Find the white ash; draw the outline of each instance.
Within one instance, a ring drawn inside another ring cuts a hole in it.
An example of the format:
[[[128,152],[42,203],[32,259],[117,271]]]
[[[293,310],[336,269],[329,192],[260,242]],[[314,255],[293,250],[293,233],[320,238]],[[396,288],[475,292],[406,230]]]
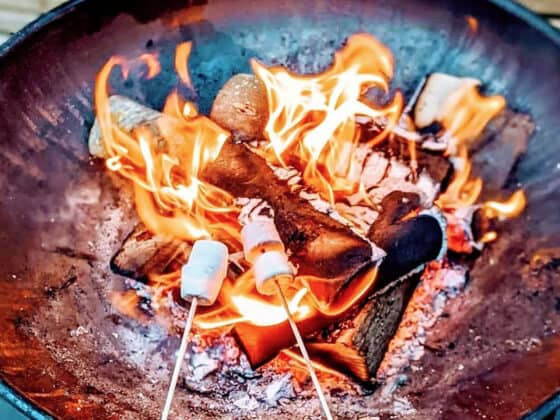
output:
[[[235,199],[235,205],[242,208],[238,217],[239,222],[243,225],[245,225],[253,221],[260,219],[274,219],[274,211],[272,207],[268,203],[268,202],[262,199],[252,199],[244,197],[240,197]]]
[[[87,329],[82,326],[78,326],[75,330],[71,330],[69,334],[72,337],[80,337],[81,335],[88,334],[89,332]]]
[[[409,366],[411,362],[420,360],[424,353],[424,346],[427,336],[427,331],[432,327],[442,314],[445,305],[448,300],[457,296],[463,288],[466,281],[466,268],[461,266],[445,267],[440,266],[436,269],[428,266],[406,309],[396,334],[391,341],[388,349],[380,366],[377,376],[387,381],[387,387],[392,387],[405,367]]]
[[[220,366],[219,361],[212,358],[205,352],[201,352],[192,354],[189,360],[189,364],[191,368],[192,372],[189,378],[195,381],[200,381],[207,377],[210,374],[218,370]]]
[[[285,399],[291,399],[295,397],[295,393],[292,382],[292,374],[287,374],[268,385],[265,390],[265,399],[268,405],[273,406],[277,406],[280,400]]]
[[[257,400],[254,398],[248,395],[244,395],[244,396],[234,401],[233,402],[234,405],[239,408],[246,411],[251,411],[255,410],[259,408],[259,404]]]
[[[417,183],[411,182],[412,174],[410,167],[400,162],[394,158],[391,158],[387,166],[385,177],[373,187],[368,188],[368,197],[372,202],[377,204],[381,203],[384,197],[395,191],[414,193],[419,195],[422,206],[426,208],[431,207],[440,189],[439,184],[434,181],[426,171],[423,171],[419,174]]]

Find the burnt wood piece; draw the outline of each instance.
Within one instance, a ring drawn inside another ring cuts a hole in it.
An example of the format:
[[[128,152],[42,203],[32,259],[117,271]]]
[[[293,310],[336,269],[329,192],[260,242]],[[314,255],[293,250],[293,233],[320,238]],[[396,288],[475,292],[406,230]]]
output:
[[[404,196],[393,193],[384,200],[387,208],[392,214],[385,216],[385,220],[399,220],[387,227],[387,232],[370,231],[370,236],[378,237],[384,244],[387,255],[381,263],[373,292],[362,308],[356,308],[353,313],[344,314],[338,319],[328,318],[317,312],[297,324],[304,336],[310,336],[337,322],[347,320],[341,324],[345,327],[344,341],[338,343],[348,348],[351,355],[352,363],[346,363],[347,373],[361,380],[366,380],[360,366],[367,365],[368,379],[373,377],[391,338],[393,337],[411,295],[417,284],[421,269],[429,262],[439,257],[446,248],[445,227],[437,215],[423,214],[408,220],[400,221],[399,213],[409,214],[398,203]],[[235,338],[245,352],[251,365],[255,368],[274,358],[282,349],[289,347],[295,342],[287,323],[270,327],[259,327],[245,323],[236,325],[233,330]],[[334,361],[335,348],[331,347],[327,350]],[[363,363],[357,363],[356,354],[362,356]],[[328,352],[323,347],[323,353]]]
[[[148,231],[144,225],[140,222],[123,243],[121,247],[112,259],[110,265],[113,272],[139,281],[146,282],[149,274],[162,274],[171,269],[185,262],[189,254],[190,246],[186,243],[177,239],[154,234]]]
[[[498,192],[506,186],[508,179],[520,157],[526,153],[529,140],[535,130],[535,124],[530,116],[507,109],[490,123],[476,144],[476,149],[473,154],[473,173],[484,180],[484,189],[483,193],[487,198],[495,197]]]
[[[278,179],[264,159],[251,151],[244,145],[226,141],[217,160],[209,164],[204,172],[203,177],[206,181],[221,188],[237,197],[259,198],[267,201],[275,213],[274,219],[281,238],[290,253],[290,259],[298,268],[298,275],[318,277],[331,287],[312,288],[312,292],[319,301],[326,303],[330,303],[351,278],[364,268],[375,262],[371,243],[357,235],[348,227],[315,209],[309,202],[290,190],[289,186]]]
[[[217,160],[205,167],[202,176],[206,181],[225,190],[235,197],[260,198],[267,201],[275,211],[275,221],[281,237],[290,254],[291,261],[299,268],[299,274],[323,279],[328,286],[311,288],[316,298],[325,303],[331,302],[348,281],[363,268],[373,263],[377,256],[373,255],[374,246],[356,234],[348,227],[315,209],[309,202],[290,190],[289,186],[278,179],[264,159],[251,151],[244,145],[228,141],[224,145]],[[130,237],[123,245],[126,252],[119,251],[113,262],[113,268],[121,274],[143,279],[146,274],[146,268],[160,267],[160,263],[173,254],[175,243],[169,244],[167,238],[155,237],[149,242],[144,242],[145,236],[139,233]],[[154,111],[125,98],[112,96],[110,104],[112,110],[119,109],[120,117],[116,123],[133,120],[136,126],[146,124],[151,130],[158,129],[152,122],[154,118]],[[154,249],[154,243],[158,243],[166,249],[161,256]],[[137,258],[133,256],[135,248],[140,248],[142,256]],[[123,127],[126,130],[135,127]]]
[[[423,150],[418,147],[416,149],[416,156],[418,167],[418,172],[425,170],[435,182],[439,183],[444,187],[449,180],[453,171],[452,165],[448,158],[444,156],[440,153],[427,150]],[[409,164],[411,160],[410,149],[405,139],[397,139],[385,142],[376,147],[377,150],[383,151],[390,156],[394,156],[404,163]]]

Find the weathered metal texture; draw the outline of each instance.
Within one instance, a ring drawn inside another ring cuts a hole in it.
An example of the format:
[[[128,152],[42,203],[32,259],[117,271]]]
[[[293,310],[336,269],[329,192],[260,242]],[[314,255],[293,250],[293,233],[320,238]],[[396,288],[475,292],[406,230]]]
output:
[[[354,31],[369,31],[391,47],[396,57],[396,82],[408,95],[424,75],[435,70],[482,79],[489,91],[504,93],[513,107],[530,112],[539,128],[512,182],[527,187],[530,205],[525,215],[505,226],[498,241],[475,264],[466,293],[445,311],[449,316],[435,328],[433,354],[426,354],[398,394],[413,399],[418,418],[476,417],[513,418],[528,412],[560,390],[560,375],[558,337],[560,323],[557,300],[559,289],[560,180],[558,174],[560,120],[556,117],[560,104],[560,34],[523,9],[505,0],[466,2],[457,0],[287,1],[213,1],[187,6],[185,1],[72,1],[31,25],[0,48],[0,102],[4,105],[0,117],[0,261],[0,377],[36,405],[61,418],[157,418],[178,338],[150,322],[143,323],[119,316],[110,301],[111,292],[122,287],[123,279],[110,273],[109,260],[133,225],[131,201],[117,190],[100,164],[89,162],[85,140],[92,121],[92,81],[102,64],[112,53],[133,56],[146,52],[159,52],[164,69],[160,77],[141,83],[138,75],[126,83],[115,73],[113,80],[116,91],[157,108],[177,81],[172,71],[172,51],[178,41],[193,40],[192,74],[202,111],[207,112],[217,91],[232,74],[249,71],[248,58],[258,57],[267,63],[282,63],[300,71],[316,71],[328,64],[333,51]],[[176,401],[185,417],[210,418],[319,413],[309,402],[293,402],[272,411],[245,412],[232,406],[226,395],[217,400],[211,396],[180,393]],[[336,407],[341,418],[375,413],[380,399],[373,397],[344,397]],[[467,24],[469,15],[477,19],[477,33]],[[536,252],[547,255],[548,262],[534,262]]]

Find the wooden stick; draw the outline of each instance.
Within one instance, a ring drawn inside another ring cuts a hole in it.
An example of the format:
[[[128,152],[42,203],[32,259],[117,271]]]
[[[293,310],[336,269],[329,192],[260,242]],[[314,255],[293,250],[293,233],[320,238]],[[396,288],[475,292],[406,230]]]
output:
[[[315,371],[301,335],[295,322],[291,314],[288,303],[277,280],[275,280],[278,293],[287,315],[289,323],[293,333],[310,375],[315,388],[325,416],[328,420],[332,420],[333,418],[320,383],[316,375]]]
[[[178,379],[182,365],[183,360],[187,350],[188,340],[192,326],[198,303],[197,297],[193,297],[187,318],[180,346],[177,355],[177,357],[168,391],[164,408],[162,412],[161,420],[167,420],[171,407]]]

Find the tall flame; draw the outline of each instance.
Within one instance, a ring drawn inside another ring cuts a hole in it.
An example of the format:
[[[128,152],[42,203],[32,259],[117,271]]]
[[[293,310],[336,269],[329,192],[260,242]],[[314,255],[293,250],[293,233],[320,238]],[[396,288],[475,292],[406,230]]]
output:
[[[267,68],[256,60],[252,61],[253,70],[266,87],[270,116],[264,131],[277,161],[282,165],[293,164],[302,169],[304,181],[333,203],[337,194],[350,194],[359,190],[359,180],[354,175],[357,171],[354,155],[360,133],[356,123],[356,116],[365,116],[373,119],[385,118],[390,126],[395,124],[401,112],[403,100],[399,92],[386,107],[378,108],[366,103],[361,96],[372,87],[388,91],[393,68],[391,51],[368,34],[359,34],[350,37],[345,47],[335,54],[333,66],[321,74],[310,76],[297,75],[282,67]],[[385,133],[373,139],[372,143],[382,141]]]
[[[104,148],[108,156],[107,167],[133,182],[137,210],[140,218],[152,232],[188,240],[212,237],[219,238],[237,238],[239,234],[235,216],[237,211],[233,204],[233,198],[226,192],[202,180],[200,175],[207,164],[216,159],[229,133],[204,116],[199,116],[193,103],[183,103],[176,93],[170,95],[161,117],[152,123],[147,123],[128,133],[113,123],[109,102],[108,79],[115,66],[120,65],[126,78],[128,71],[128,64],[123,58],[113,57],[104,66],[97,77],[95,93],[95,106],[101,130]],[[191,82],[186,68],[190,44],[183,44],[178,49],[177,67],[184,82]],[[143,56],[150,69],[149,76],[160,69],[149,56]]]

